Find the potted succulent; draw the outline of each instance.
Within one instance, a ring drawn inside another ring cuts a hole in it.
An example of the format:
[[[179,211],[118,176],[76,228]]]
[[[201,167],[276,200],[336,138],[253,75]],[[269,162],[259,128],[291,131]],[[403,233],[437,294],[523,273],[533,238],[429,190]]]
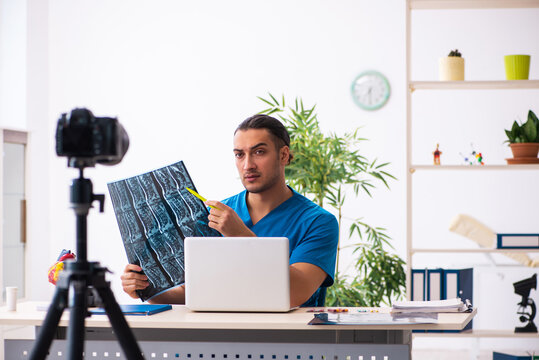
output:
[[[511,130],[505,130],[508,139],[504,142],[508,142],[513,154],[513,158],[506,159],[509,164],[539,163],[537,156],[539,152],[539,120],[533,111],[529,110],[526,123],[520,124],[515,120],[512,126]]]
[[[464,80],[464,59],[458,49],[450,51],[448,56],[439,59],[439,77],[441,81],[460,81]]]

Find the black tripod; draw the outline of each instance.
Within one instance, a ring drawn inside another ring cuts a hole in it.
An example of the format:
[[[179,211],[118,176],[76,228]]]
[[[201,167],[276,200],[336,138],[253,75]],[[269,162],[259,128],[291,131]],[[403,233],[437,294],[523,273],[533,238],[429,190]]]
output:
[[[105,280],[105,274],[108,270],[97,262],[87,262],[87,216],[93,201],[97,200],[100,205],[100,212],[103,212],[104,195],[93,195],[92,181],[83,177],[84,162],[78,165],[80,177],[72,182],[70,200],[76,215],[77,253],[76,261],[68,261],[65,265],[65,270],[60,273],[53,299],[31,354],[30,359],[34,360],[46,358],[61,317],[64,310],[69,306],[70,314],[67,334],[68,348],[67,355],[70,360],[83,359],[85,327],[85,318],[89,316],[87,298],[90,286],[96,289],[114,331],[126,357],[130,359],[143,359],[142,353],[130,328],[110,288],[110,283]],[[69,295],[70,286],[72,291],[71,297]]]

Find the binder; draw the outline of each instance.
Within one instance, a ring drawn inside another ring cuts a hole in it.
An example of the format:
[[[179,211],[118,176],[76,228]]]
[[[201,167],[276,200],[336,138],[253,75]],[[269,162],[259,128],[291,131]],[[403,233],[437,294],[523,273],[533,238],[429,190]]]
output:
[[[432,300],[443,300],[457,298],[461,298],[464,302],[467,298],[473,305],[473,268],[459,269],[412,269],[412,278],[411,284],[412,288],[411,295],[411,300],[419,301]],[[453,330],[430,330],[427,332],[461,332]],[[462,331],[472,329],[473,324],[472,319]],[[415,330],[412,332],[425,332]]]
[[[443,298],[445,299],[449,299],[457,297],[461,298],[463,301],[467,299],[473,304],[473,268],[467,268],[465,269],[443,269],[443,276],[444,289]],[[468,330],[472,328],[473,324],[473,320],[468,323],[468,325],[462,330]]]
[[[427,290],[426,282],[427,278],[426,277],[426,269],[412,269],[411,290],[411,300],[418,301],[422,301],[427,300],[426,295],[426,288]]]
[[[445,269],[443,282],[444,282],[444,291],[443,298],[448,299],[458,297],[463,300],[468,299],[473,303],[473,268],[469,268],[465,269]]]
[[[493,360],[539,360],[539,355],[537,354],[525,353],[519,352],[519,354],[514,353],[512,354],[503,353],[494,351],[493,354]]]
[[[539,234],[497,234],[497,248],[502,249],[539,249]]]
[[[447,299],[443,297],[444,289],[442,278],[443,270],[440,268],[436,269],[427,269],[427,300],[434,301],[445,299]]]
[[[168,304],[130,304],[126,305],[119,305],[124,315],[135,315],[144,316],[151,315],[172,309],[172,306]],[[102,315],[107,314],[103,308],[90,309],[91,314],[98,315]]]
[[[427,300],[427,283],[426,285],[427,277],[426,275],[427,271],[426,269],[412,269],[411,290],[411,300],[416,301],[423,301]],[[419,332],[424,333],[426,330],[413,330],[413,332]]]

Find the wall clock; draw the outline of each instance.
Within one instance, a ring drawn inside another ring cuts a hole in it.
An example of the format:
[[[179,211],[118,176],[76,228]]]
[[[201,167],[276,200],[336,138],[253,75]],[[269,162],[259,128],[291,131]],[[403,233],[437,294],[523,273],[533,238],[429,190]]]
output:
[[[356,104],[361,108],[365,110],[377,110],[386,104],[390,95],[390,86],[386,77],[379,72],[370,70],[372,71],[366,71],[358,75],[354,80],[351,87],[352,96]]]

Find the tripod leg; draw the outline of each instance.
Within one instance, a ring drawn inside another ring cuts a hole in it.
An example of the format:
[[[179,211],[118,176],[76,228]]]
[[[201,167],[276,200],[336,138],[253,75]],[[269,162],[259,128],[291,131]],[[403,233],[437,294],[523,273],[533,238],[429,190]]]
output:
[[[99,286],[95,285],[100,297],[103,302],[105,310],[108,316],[114,331],[123,350],[127,359],[137,359],[144,360],[142,353],[132,332],[122,312],[120,307],[117,303],[111,290],[107,282]]]
[[[87,316],[87,284],[85,279],[76,279],[71,282],[73,289],[73,302],[70,307],[70,314],[68,331],[67,335],[68,349],[68,358],[72,360],[82,359],[83,357],[85,332],[85,319]]]
[[[44,359],[47,357],[49,349],[53,340],[55,332],[63,312],[67,305],[68,288],[57,287],[56,291],[42,326],[31,353],[30,358],[32,360],[39,360]]]

